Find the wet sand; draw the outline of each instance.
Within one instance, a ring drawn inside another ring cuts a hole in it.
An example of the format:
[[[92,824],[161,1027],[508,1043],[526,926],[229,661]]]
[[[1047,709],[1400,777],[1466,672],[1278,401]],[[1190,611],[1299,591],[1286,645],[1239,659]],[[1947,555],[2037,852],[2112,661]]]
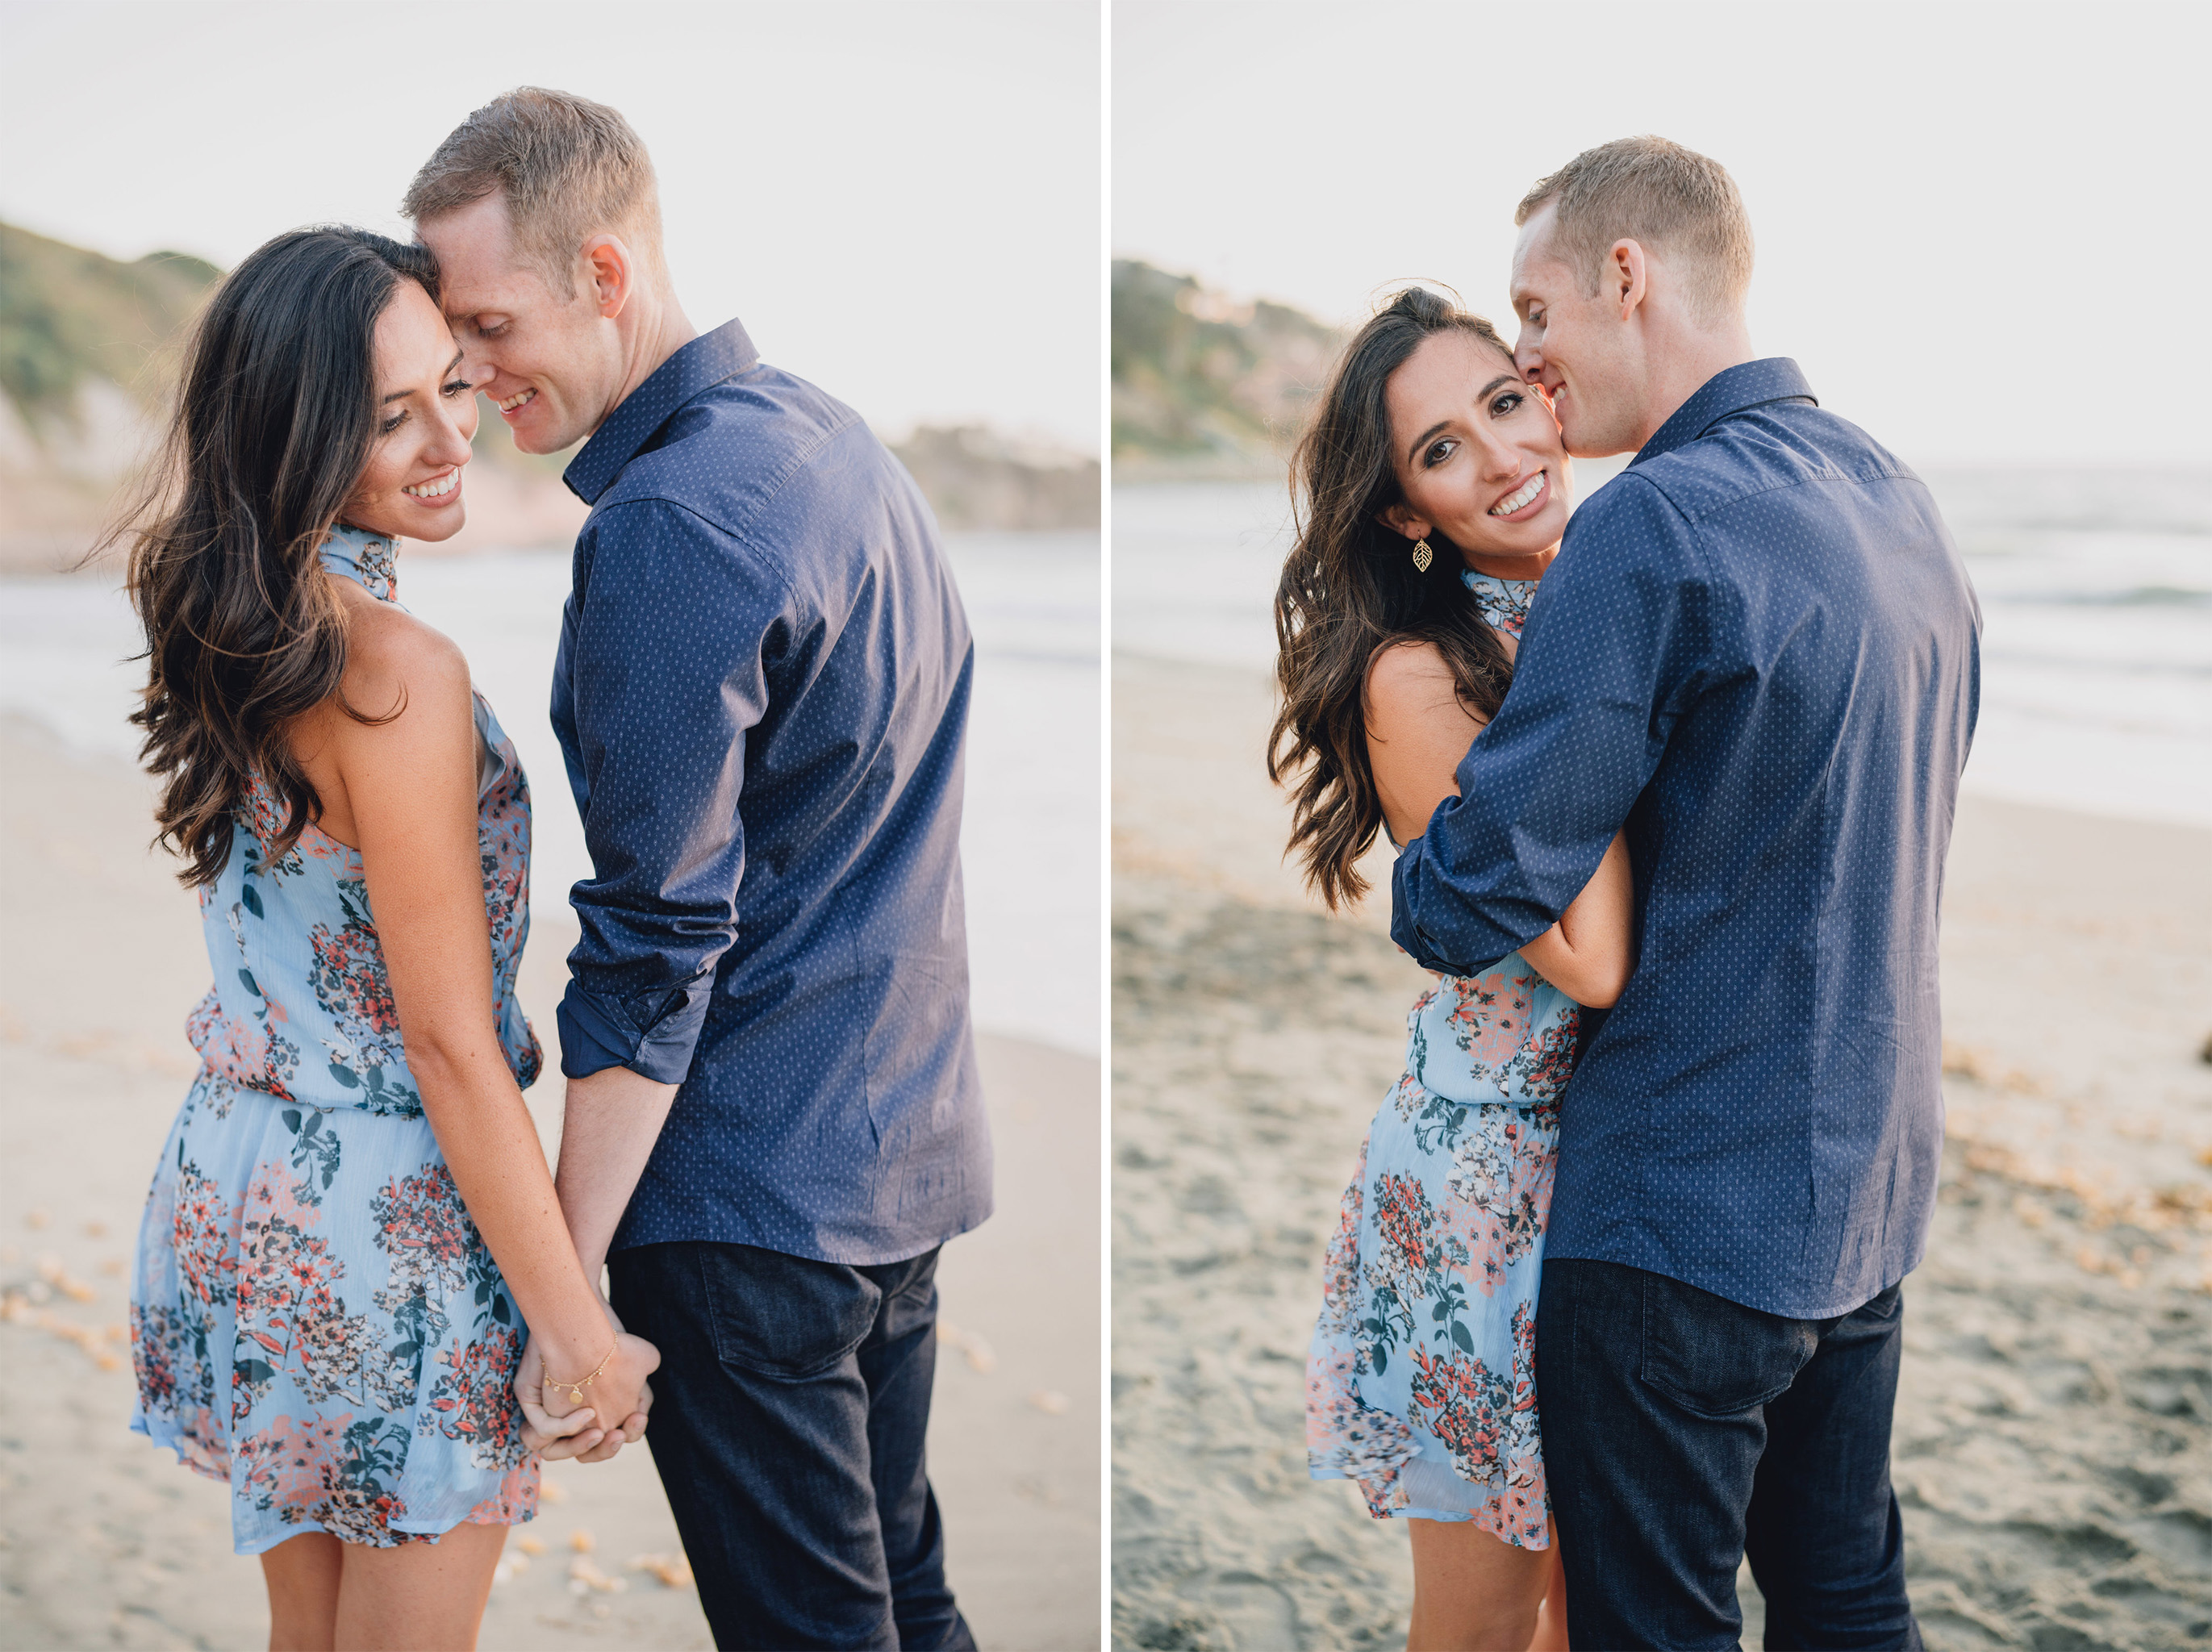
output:
[[[126,1430],[131,1397],[123,1277],[154,1155],[195,1068],[181,1026],[208,976],[194,902],[143,849],[151,830],[147,785],[123,765],[75,758],[35,728],[0,721],[0,1288],[24,1300],[0,1339],[0,1649],[249,1647],[264,1643],[267,1620],[258,1564],[231,1554],[227,1493]],[[984,1645],[1069,1651],[1098,1644],[1099,1512],[1098,1063],[1040,1045],[988,1036],[978,1042],[998,1152],[999,1214],[947,1248],[939,1276],[944,1321],[930,1446],[955,1590]],[[684,1649],[711,1644],[693,1591],[633,1562],[679,1558],[681,1548],[648,1455],[634,1448],[605,1466],[556,1465],[539,1518],[512,1534],[480,1643],[489,1649],[595,1644]],[[541,908],[523,973],[524,1006],[549,1037],[570,935]],[[529,1093],[550,1151],[557,1136],[558,1078]]]
[[[2197,1059],[2212,1021],[2212,835],[1966,798],[1951,857],[1943,942],[1948,1145],[1929,1261],[1911,1278],[1894,1455],[1915,1606],[1930,1647],[2187,1647],[2212,1635],[2212,1068]],[[1287,815],[1258,767],[1270,701],[1256,673],[1115,658],[1112,1427],[1115,1643],[1148,1649],[1377,1647],[1402,1643],[1411,1578],[1402,1526],[1370,1520],[1352,1486],[1305,1477],[1302,1365],[1318,1300],[1320,1256],[1368,1119],[1401,1065],[1404,1011],[1426,980],[1386,939],[1387,895],[1344,920],[1322,915],[1275,859]],[[1746,1644],[1759,1644],[1762,1610],[1745,1576]]]

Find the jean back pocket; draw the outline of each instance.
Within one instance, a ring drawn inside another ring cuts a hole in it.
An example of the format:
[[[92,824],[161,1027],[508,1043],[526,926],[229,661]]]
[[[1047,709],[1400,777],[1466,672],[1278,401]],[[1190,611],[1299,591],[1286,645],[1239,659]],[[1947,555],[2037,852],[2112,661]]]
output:
[[[1770,1315],[1663,1275],[1646,1273],[1644,1281],[1643,1344],[1639,1370],[1641,1380],[1693,1414],[1710,1418],[1732,1418],[1751,1412],[1784,1393],[1819,1345],[1819,1323]]]

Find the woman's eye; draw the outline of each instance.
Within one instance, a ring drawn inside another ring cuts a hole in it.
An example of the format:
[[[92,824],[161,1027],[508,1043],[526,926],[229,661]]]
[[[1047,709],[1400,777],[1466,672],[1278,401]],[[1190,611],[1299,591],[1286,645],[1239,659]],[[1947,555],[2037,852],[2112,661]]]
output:
[[[388,435],[397,430],[405,420],[407,415],[404,410],[382,422],[380,434],[385,435]]]
[[[472,387],[468,381],[457,380],[448,383],[442,387],[442,393],[449,398],[469,392]]]
[[[1501,417],[1508,416],[1519,409],[1526,399],[1522,392],[1504,392],[1492,402],[1491,410],[1494,417]]]
[[[1424,468],[1431,468],[1445,460],[1455,446],[1456,443],[1448,438],[1438,441],[1431,446],[1424,455]]]

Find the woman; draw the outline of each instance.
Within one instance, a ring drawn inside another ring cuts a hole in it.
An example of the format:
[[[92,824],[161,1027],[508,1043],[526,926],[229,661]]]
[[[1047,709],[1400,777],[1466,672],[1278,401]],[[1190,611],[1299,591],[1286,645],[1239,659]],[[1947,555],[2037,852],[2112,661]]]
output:
[[[1610,1005],[1629,970],[1630,880],[1618,840],[1557,926],[1479,975],[1444,979],[1413,1006],[1407,1069],[1375,1116],[1328,1254],[1322,1307],[1308,1363],[1310,1472],[1357,1480],[1376,1517],[1408,1519],[1416,1579],[1408,1645],[1416,1649],[1565,1647],[1564,1604],[1545,1491],[1533,1372],[1534,1309],[1560,1103],[1577,1039],[1577,1005]],[[1504,698],[1522,625],[1568,518],[1569,465],[1552,412],[1489,324],[1417,288],[1401,295],[1355,337],[1333,375],[1295,459],[1303,519],[1275,598],[1282,703],[1270,749],[1271,776],[1296,776],[1292,846],[1332,908],[1366,893],[1356,863],[1383,828],[1397,845],[1418,836],[1455,784],[1455,767]]]
[[[436,302],[436,270],[425,252],[357,230],[313,228],[279,236],[244,261],[212,298],[191,343],[161,491],[135,518],[130,586],[147,641],[143,757],[163,782],[157,820],[198,894],[215,985],[187,1023],[204,1064],[165,1144],[140,1235],[131,1315],[139,1402],[132,1425],[231,1489],[234,1548],[262,1558],[276,1648],[472,1646],[507,1527],[535,1513],[538,1443],[591,1449],[643,1425],[640,1396],[656,1351],[613,1326],[571,1246],[520,1089],[538,1076],[540,1050],[513,993],[526,929],[530,807],[517,758],[453,646],[393,602],[397,538],[446,539],[459,528],[476,403]],[[560,1389],[527,1433],[512,1388],[526,1338]]]

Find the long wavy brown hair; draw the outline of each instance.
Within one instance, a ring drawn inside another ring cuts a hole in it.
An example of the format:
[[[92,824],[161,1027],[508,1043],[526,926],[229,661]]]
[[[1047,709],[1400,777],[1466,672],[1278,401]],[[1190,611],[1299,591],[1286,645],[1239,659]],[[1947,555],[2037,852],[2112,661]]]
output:
[[[213,883],[228,863],[234,817],[257,773],[286,812],[273,852],[283,854],[319,811],[320,799],[289,749],[286,731],[295,719],[333,698],[359,721],[379,720],[346,704],[340,691],[348,654],[345,614],[319,556],[368,461],[379,428],[373,350],[376,324],[404,280],[417,282],[435,300],[437,268],[428,252],[364,230],[339,227],[289,231],[255,251],[223,281],[195,324],[161,451],[142,490],[105,543],[129,545],[129,592],[145,637],[148,682],[131,721],[144,730],[140,758],[164,783],[157,808],[158,840],[187,861],[179,878],[189,887]]]
[[[1274,598],[1280,702],[1267,753],[1269,779],[1292,790],[1293,823],[1289,847],[1301,857],[1306,880],[1333,909],[1364,898],[1369,884],[1355,867],[1384,821],[1367,746],[1364,695],[1367,669],[1379,648],[1406,640],[1433,644],[1451,671],[1459,699],[1483,720],[1494,714],[1510,682],[1512,663],[1458,575],[1463,563],[1455,547],[1433,533],[1434,563],[1425,573],[1414,565],[1410,542],[1379,518],[1401,500],[1385,396],[1389,379],[1429,337],[1454,330],[1471,334],[1510,358],[1512,352],[1490,323],[1426,288],[1406,289],[1361,327],[1336,364],[1295,451],[1291,482],[1295,536]]]

